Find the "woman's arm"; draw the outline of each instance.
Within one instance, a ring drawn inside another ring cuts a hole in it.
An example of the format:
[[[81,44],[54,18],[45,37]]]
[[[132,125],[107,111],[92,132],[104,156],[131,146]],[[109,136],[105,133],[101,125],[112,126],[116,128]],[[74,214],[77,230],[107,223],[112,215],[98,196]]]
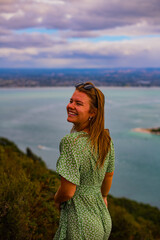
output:
[[[101,191],[103,199],[107,207],[107,196],[111,187],[112,183],[113,176],[114,172],[106,172],[103,182],[101,187]]]
[[[64,202],[68,200],[73,197],[76,190],[76,184],[74,184],[65,179],[66,178],[61,177],[61,184],[59,188],[54,197],[55,202],[57,207],[59,207],[60,203]]]

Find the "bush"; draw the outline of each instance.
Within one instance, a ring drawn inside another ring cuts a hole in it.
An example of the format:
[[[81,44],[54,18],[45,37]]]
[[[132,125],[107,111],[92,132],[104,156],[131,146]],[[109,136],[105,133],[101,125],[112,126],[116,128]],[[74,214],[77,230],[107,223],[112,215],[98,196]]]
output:
[[[4,139],[0,139],[0,203],[0,239],[3,240],[17,239],[15,240],[44,239],[53,239],[53,237],[57,228],[59,215],[54,206],[53,196],[59,184],[59,179],[56,173],[53,171],[48,170],[42,160],[37,157],[33,153],[28,156],[20,151],[15,144],[3,138]]]

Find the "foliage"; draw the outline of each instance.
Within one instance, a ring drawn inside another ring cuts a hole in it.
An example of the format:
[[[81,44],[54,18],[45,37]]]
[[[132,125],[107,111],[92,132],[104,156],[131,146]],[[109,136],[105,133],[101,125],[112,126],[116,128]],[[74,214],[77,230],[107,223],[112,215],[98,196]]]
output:
[[[59,176],[53,171],[47,169],[42,159],[37,156],[28,148],[26,154],[19,150],[15,144],[4,138],[0,138],[0,239],[3,240],[51,240],[53,237],[58,226],[59,214],[54,205],[53,197],[59,185]],[[123,198],[114,198],[113,196],[109,196],[108,202],[113,224],[110,240],[156,240],[160,239],[160,229],[159,225],[160,221],[160,211],[158,208],[145,204],[139,203]]]
[[[27,150],[27,155],[23,153],[17,148],[15,144],[3,138],[0,138],[0,240],[7,240],[13,239],[20,240],[28,240],[32,239],[36,240],[41,239],[53,239],[54,234],[58,225],[58,219],[59,217],[54,205],[53,197],[59,184],[59,179],[56,173],[46,168],[44,162],[31,152]]]
[[[109,209],[111,216],[113,224],[112,231],[110,238],[110,240],[119,240],[123,239],[134,240],[156,240],[160,239],[160,211],[158,208],[150,206],[151,205],[141,203],[137,203],[136,201],[125,199],[127,198],[115,198],[111,196],[109,196]]]

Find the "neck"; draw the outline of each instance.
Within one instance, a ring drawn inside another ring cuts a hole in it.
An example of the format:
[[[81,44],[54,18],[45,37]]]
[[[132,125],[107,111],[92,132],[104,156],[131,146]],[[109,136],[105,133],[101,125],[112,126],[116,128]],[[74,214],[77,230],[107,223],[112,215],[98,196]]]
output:
[[[76,132],[82,131],[87,133],[91,132],[89,130],[89,127],[85,126],[80,126],[79,124],[77,125],[74,124],[72,129],[78,131]]]

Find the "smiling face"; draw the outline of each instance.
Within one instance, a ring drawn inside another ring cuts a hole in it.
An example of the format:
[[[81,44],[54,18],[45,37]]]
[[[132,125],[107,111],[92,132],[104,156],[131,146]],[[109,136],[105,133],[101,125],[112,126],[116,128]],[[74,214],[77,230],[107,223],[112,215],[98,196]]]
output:
[[[67,106],[67,111],[68,115],[67,120],[68,122],[72,122],[75,126],[76,131],[77,130],[81,130],[86,131],[88,130],[89,121],[89,118],[95,116],[95,113],[90,111],[90,98],[84,93],[77,90],[76,89],[72,96],[68,105]]]

